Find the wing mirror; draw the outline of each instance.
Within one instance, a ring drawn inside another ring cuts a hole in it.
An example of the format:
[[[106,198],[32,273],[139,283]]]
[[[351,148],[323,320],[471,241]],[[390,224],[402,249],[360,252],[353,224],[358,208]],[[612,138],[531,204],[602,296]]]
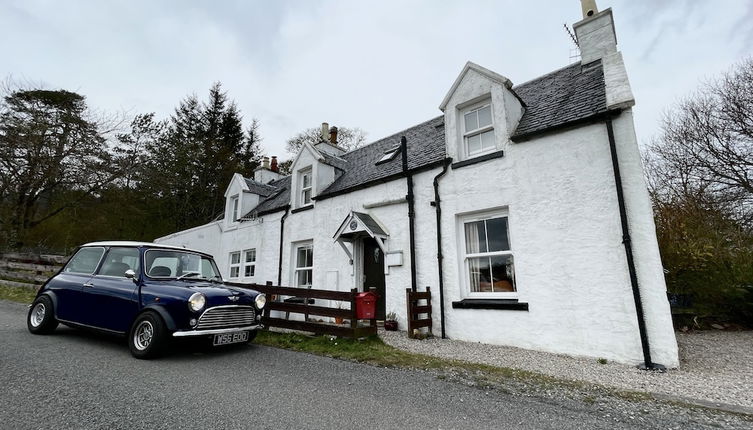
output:
[[[126,278],[131,279],[135,279],[136,274],[134,270],[130,269],[127,269],[124,274]]]

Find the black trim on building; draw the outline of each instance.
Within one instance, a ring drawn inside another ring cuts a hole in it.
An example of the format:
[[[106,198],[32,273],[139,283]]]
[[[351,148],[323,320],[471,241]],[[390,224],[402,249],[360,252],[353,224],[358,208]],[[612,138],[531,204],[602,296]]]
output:
[[[476,157],[461,161],[456,162],[451,164],[452,170],[459,168],[494,159],[504,157],[504,150],[500,150],[494,152]]]
[[[506,310],[527,311],[529,310],[529,306],[527,302],[519,302],[518,300],[510,299],[464,299],[460,301],[452,302],[452,307],[455,309],[481,309]]]
[[[312,204],[304,206],[294,209],[291,210],[290,213],[293,214],[310,210],[314,208],[314,205]]]

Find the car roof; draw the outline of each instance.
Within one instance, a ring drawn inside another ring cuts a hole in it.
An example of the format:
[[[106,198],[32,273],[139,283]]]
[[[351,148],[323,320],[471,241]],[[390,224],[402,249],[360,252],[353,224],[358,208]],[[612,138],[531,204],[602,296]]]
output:
[[[175,246],[161,244],[148,242],[128,241],[100,241],[98,242],[92,242],[81,245],[83,247],[89,247],[98,246],[111,247],[115,246],[120,247],[145,247],[150,248],[171,249],[175,250],[193,252],[209,256],[212,255],[198,250]]]

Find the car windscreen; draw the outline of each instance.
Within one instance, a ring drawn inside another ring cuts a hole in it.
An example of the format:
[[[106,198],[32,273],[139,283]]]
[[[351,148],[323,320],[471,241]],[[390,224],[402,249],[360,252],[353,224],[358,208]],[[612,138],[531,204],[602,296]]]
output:
[[[149,249],[145,255],[145,260],[146,274],[151,278],[167,278],[200,279],[219,280],[221,278],[211,258],[197,254],[175,250]]]

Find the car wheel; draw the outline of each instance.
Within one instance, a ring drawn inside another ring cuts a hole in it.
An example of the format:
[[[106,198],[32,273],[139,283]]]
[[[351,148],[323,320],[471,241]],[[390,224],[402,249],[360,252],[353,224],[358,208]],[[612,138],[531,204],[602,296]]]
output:
[[[44,295],[36,299],[33,303],[29,311],[27,319],[27,326],[29,331],[34,334],[47,334],[51,332],[57,327],[58,323],[54,316],[53,304],[51,300],[48,296]]]
[[[168,335],[166,327],[161,317],[153,312],[146,312],[138,317],[132,326],[128,338],[129,347],[133,356],[140,359],[147,359],[159,356],[165,349],[168,339]]]

